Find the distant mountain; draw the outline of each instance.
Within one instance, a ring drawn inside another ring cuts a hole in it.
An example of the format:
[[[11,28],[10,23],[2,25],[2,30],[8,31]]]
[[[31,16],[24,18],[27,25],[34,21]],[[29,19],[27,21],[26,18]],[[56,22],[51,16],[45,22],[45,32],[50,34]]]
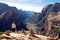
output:
[[[34,31],[38,30],[37,31],[37,33],[39,29],[36,29],[39,27],[36,26],[38,22],[39,17],[41,13],[36,13],[35,11],[34,15],[26,20],[26,27],[29,29],[33,28]]]
[[[34,13],[34,15],[30,18],[30,22],[33,23],[37,23],[40,15],[40,13]]]
[[[26,27],[25,20],[30,17],[31,17],[31,14],[29,13],[33,13],[34,15],[34,12],[26,11],[22,11],[21,9],[19,10],[15,7],[11,7],[6,4],[2,3],[0,3],[0,31],[11,30],[11,28],[12,30],[11,25],[14,20],[15,25],[16,23],[16,28],[17,30],[21,30],[22,28],[26,30],[29,28]]]

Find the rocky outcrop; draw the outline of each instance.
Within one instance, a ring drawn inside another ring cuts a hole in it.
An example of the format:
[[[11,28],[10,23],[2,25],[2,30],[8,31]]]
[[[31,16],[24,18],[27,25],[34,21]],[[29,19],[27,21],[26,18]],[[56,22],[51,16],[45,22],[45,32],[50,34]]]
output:
[[[41,35],[38,34],[38,35],[34,33],[30,30],[30,32],[27,32],[29,33],[25,35],[23,31],[23,34],[20,30],[20,33],[16,33],[8,31],[5,32],[5,34],[3,34],[0,36],[0,40],[5,40],[3,39],[10,40],[14,40],[12,39],[17,40],[59,40],[58,36],[57,36],[54,38],[49,37]],[[7,35],[8,34],[10,35]]]
[[[46,19],[44,26],[45,32],[51,36],[52,37],[56,36],[56,34],[59,33],[58,35],[60,35],[60,31],[59,32],[57,31],[59,30],[60,30],[60,29],[57,28],[60,28],[59,26],[60,24],[60,3],[57,3],[53,4],[53,5],[50,10],[51,11],[47,11],[46,17],[47,16]],[[49,15],[47,15],[47,14],[48,14]]]

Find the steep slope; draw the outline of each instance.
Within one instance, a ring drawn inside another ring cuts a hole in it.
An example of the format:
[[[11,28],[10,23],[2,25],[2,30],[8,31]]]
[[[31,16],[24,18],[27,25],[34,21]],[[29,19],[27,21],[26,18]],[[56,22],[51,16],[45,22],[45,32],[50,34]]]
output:
[[[47,31],[48,35],[50,35],[52,37],[56,36],[57,33],[59,33],[58,36],[59,34],[60,36],[60,32],[57,31],[60,30],[60,29],[56,29],[59,28],[60,28],[60,27],[55,28],[54,26],[59,26],[60,25],[59,21],[60,23],[59,18],[59,17],[58,14],[59,16],[60,14],[60,3],[54,3],[56,4],[51,4],[44,8],[43,9],[41,13],[42,13],[39,18],[39,20],[37,24],[37,26],[43,27],[42,28],[41,32],[42,31],[45,33],[43,33],[44,35]],[[58,16],[58,17],[56,17],[57,15]],[[41,19],[40,20],[40,18],[41,18]],[[52,20],[53,19],[55,20]],[[39,23],[39,24],[38,25],[38,23]],[[46,26],[46,24],[47,24],[47,25]],[[53,34],[53,32],[54,32],[54,33]]]
[[[11,30],[11,28],[12,30],[11,25],[14,20],[15,25],[16,23],[16,28],[17,30],[21,30],[22,28],[26,30],[29,28],[26,27],[25,20],[30,17],[29,15],[28,17],[29,13],[27,13],[27,11],[18,10],[16,7],[11,7],[3,3],[0,3],[0,31]]]
[[[40,15],[38,24],[37,25],[43,26],[44,23],[46,22],[47,18],[52,17],[58,15],[58,13],[60,10],[60,3],[54,3],[56,4],[52,4],[45,6],[42,10],[41,15]],[[41,25],[40,25],[40,24],[41,24]]]
[[[39,27],[37,29],[39,29],[40,31],[43,31],[43,34],[45,29],[45,23],[47,22],[47,19],[51,18],[58,15],[60,15],[60,3],[50,4],[45,6],[45,7],[42,9],[41,13],[39,14],[39,17],[37,17],[37,19],[34,19],[34,17],[32,17],[33,20],[29,19],[30,21],[34,22],[32,23],[35,27]],[[38,20],[38,21],[35,21],[35,20]],[[35,21],[35,22],[34,21]],[[31,23],[31,22],[30,22]],[[35,23],[36,22],[36,23]]]

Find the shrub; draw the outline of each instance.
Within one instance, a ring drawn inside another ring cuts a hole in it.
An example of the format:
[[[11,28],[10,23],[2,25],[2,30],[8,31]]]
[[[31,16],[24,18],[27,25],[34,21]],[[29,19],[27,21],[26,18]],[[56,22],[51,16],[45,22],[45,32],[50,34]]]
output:
[[[4,32],[0,32],[0,35],[4,34],[2,33]]]
[[[34,32],[33,29],[28,30],[30,31],[30,36],[34,36]]]

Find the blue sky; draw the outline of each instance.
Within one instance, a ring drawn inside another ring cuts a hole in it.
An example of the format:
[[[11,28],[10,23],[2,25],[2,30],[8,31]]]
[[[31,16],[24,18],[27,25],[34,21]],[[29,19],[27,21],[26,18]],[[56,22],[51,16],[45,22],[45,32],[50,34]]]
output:
[[[8,4],[10,6],[14,6],[18,8],[19,9],[26,10],[30,11],[41,12],[42,8],[48,4],[53,4],[57,2],[59,2],[60,4],[60,0],[0,0],[0,2]]]

